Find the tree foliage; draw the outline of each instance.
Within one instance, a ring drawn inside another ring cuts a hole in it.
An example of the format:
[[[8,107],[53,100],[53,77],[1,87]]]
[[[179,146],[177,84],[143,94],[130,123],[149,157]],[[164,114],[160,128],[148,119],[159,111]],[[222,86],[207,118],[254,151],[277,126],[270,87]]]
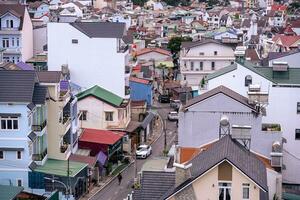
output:
[[[182,41],[183,42],[192,41],[192,38],[188,37],[174,37],[172,38],[171,38],[168,44],[167,48],[171,51],[174,65],[176,67],[178,67],[178,54],[181,48]]]

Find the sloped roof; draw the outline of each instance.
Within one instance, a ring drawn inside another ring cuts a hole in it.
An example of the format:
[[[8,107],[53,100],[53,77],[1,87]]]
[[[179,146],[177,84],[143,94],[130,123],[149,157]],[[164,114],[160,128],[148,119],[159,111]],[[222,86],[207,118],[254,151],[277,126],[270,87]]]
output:
[[[252,105],[248,103],[248,99],[245,97],[224,86],[221,85],[221,86],[215,88],[204,93],[189,100],[183,108],[186,109],[187,109],[195,104],[207,99],[217,94],[221,93],[237,101],[254,110],[255,110],[255,107]]]
[[[33,97],[32,102],[35,104],[44,104],[46,100],[47,91],[47,87],[46,86],[42,86],[38,84],[35,84],[34,89]]]
[[[122,105],[123,100],[124,99],[118,96],[119,95],[114,94],[111,92],[97,85],[96,85],[91,88],[84,91],[76,95],[78,99],[79,100],[83,99],[89,96],[92,96],[99,99],[100,100],[105,101],[105,102],[117,107]]]
[[[150,81],[146,79],[136,78],[138,77],[133,77],[131,76],[129,80],[133,82],[144,84],[149,84],[150,82]]]
[[[89,165],[89,167],[92,167],[90,168],[94,167],[97,161],[97,158],[96,157],[88,156],[73,154],[71,154],[69,158],[70,161],[78,162],[83,163],[85,163]]]
[[[183,189],[190,184],[196,179],[207,172],[209,170],[223,162],[226,161],[228,162],[237,168],[259,186],[262,190],[266,192],[268,191],[267,180],[266,168],[264,164],[261,160],[257,158],[255,154],[247,150],[238,142],[233,140],[230,135],[226,135],[211,145],[211,147],[201,153],[190,161],[189,163],[192,163],[191,172],[191,178],[187,180],[177,187],[172,188],[160,199],[166,199],[171,196]]]
[[[125,30],[125,23],[105,22],[73,22],[75,23],[70,23],[74,28],[78,29],[78,30],[86,35],[91,38],[121,38],[124,36]]]
[[[23,187],[12,186],[8,185],[0,185],[0,198],[3,200],[10,200],[15,199],[17,195],[21,193],[24,189]]]
[[[297,42],[300,42],[300,36],[296,35],[297,36],[283,35],[278,34],[276,35],[272,38],[273,43],[274,42],[277,42],[279,39],[281,42],[282,46],[286,47],[290,47],[291,46]]]
[[[62,75],[61,71],[38,71],[37,74],[39,81],[43,83],[59,83],[61,79]]]
[[[217,40],[209,39],[203,39],[205,40],[201,40],[194,42],[183,42],[181,46],[184,48],[189,48],[187,49],[191,48],[206,44],[211,43],[218,44],[222,46],[230,46],[231,48],[231,45],[225,44]]]
[[[35,83],[35,71],[12,70],[0,70],[0,102],[32,102]]]
[[[259,71],[274,82],[276,83],[283,84],[300,84],[300,68],[289,68],[287,72],[273,72],[273,69],[270,67],[257,67],[256,69]]]
[[[174,186],[175,182],[175,173],[173,172],[150,171],[149,171],[143,171],[141,181],[141,188],[139,189],[134,190],[133,197],[134,200],[157,200],[161,198],[168,190]]]
[[[20,17],[21,21],[20,19],[20,25],[19,30],[22,30],[23,24],[24,15],[26,7],[24,6],[26,5],[16,4],[12,4],[0,3],[0,16],[1,16],[7,13],[8,12],[13,13],[11,14],[18,16],[16,17]]]
[[[171,56],[171,53],[169,51],[159,48],[145,48],[140,50],[135,54],[138,56],[146,54],[151,52],[155,52],[161,54],[169,56]]]
[[[93,143],[104,144],[113,145],[123,137],[123,134],[120,133],[107,130],[91,129],[84,129],[82,134],[80,138],[79,139],[80,142],[88,142]]]

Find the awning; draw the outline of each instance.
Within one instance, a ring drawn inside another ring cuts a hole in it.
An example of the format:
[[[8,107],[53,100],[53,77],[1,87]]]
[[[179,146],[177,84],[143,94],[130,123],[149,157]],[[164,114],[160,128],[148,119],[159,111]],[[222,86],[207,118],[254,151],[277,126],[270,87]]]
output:
[[[134,121],[130,121],[125,130],[127,132],[131,133],[135,131],[141,124],[140,122]]]
[[[68,175],[67,171],[68,167],[68,161],[66,160],[60,160],[52,159],[48,159],[43,166],[37,166],[37,168],[33,171],[47,174],[61,176],[67,177]],[[79,162],[69,161],[69,175],[70,177],[74,177],[89,165]]]
[[[0,113],[0,117],[19,117],[22,115],[19,113]]]
[[[29,137],[31,141],[34,142],[37,137],[37,136],[33,131],[28,135],[28,139]]]
[[[31,102],[31,103],[26,106],[31,110],[33,110],[35,108],[35,104]]]
[[[30,168],[28,169],[31,169],[33,171],[36,169],[37,165],[33,160],[28,167]]]
[[[149,125],[155,116],[156,115],[152,112],[148,112],[148,114],[141,124],[141,127],[144,129]]]
[[[12,147],[0,147],[0,151],[24,151],[24,148]]]

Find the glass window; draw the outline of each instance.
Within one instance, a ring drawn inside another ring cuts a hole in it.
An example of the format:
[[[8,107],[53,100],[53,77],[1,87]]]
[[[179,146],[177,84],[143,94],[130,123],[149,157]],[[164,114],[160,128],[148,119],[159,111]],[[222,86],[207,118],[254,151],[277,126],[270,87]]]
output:
[[[13,24],[13,20],[10,20],[10,27],[13,28],[14,27]]]
[[[250,185],[249,183],[244,183],[242,184],[243,188],[242,186],[243,192],[243,200],[248,200],[249,199],[249,195]]]
[[[217,55],[218,54],[217,51],[214,51],[214,55]]]
[[[223,182],[219,182],[219,200],[231,200],[231,183]]]
[[[191,71],[195,70],[194,69],[194,62],[192,60],[190,63],[191,67]]]
[[[76,39],[72,39],[72,44],[78,44],[78,40]]]
[[[247,75],[245,78],[245,86],[248,86],[252,84],[252,76],[251,75]]]
[[[22,159],[22,152],[21,151],[17,151],[17,159]]]
[[[12,129],[12,120],[7,120],[7,129]]]
[[[1,129],[7,129],[6,122],[6,120],[2,119],[1,120]]]
[[[12,38],[12,46],[15,46],[15,38]]]
[[[300,129],[296,129],[295,132],[295,138],[296,140],[300,140]]]
[[[300,114],[300,102],[297,102],[297,114]]]
[[[113,121],[113,112],[105,112],[105,120],[108,121]]]
[[[0,159],[4,159],[4,152],[2,151],[0,151]]]
[[[9,38],[3,38],[2,40],[2,44],[3,48],[9,48]]]
[[[6,20],[6,27],[9,28],[9,20]]]
[[[215,70],[215,62],[211,62],[211,70]]]
[[[200,69],[202,72],[203,68],[203,62],[201,60],[200,65]]]
[[[87,111],[82,111],[82,113],[79,119],[79,120],[86,121],[87,119]]]
[[[17,45],[18,48],[19,46],[19,41],[20,43],[19,38],[16,39],[17,43],[16,41]]]
[[[20,186],[18,187],[22,186],[22,180],[21,179],[17,179],[17,186]]]

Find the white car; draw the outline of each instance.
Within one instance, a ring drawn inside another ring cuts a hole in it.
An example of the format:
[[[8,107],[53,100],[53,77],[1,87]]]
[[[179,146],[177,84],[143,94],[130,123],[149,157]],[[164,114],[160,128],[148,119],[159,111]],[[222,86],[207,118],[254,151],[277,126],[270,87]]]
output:
[[[178,121],[179,117],[178,113],[176,111],[172,111],[170,112],[169,112],[168,116],[168,120],[173,121]]]
[[[146,158],[151,155],[152,151],[152,150],[151,146],[147,145],[141,145],[137,148],[136,153],[136,158]]]

